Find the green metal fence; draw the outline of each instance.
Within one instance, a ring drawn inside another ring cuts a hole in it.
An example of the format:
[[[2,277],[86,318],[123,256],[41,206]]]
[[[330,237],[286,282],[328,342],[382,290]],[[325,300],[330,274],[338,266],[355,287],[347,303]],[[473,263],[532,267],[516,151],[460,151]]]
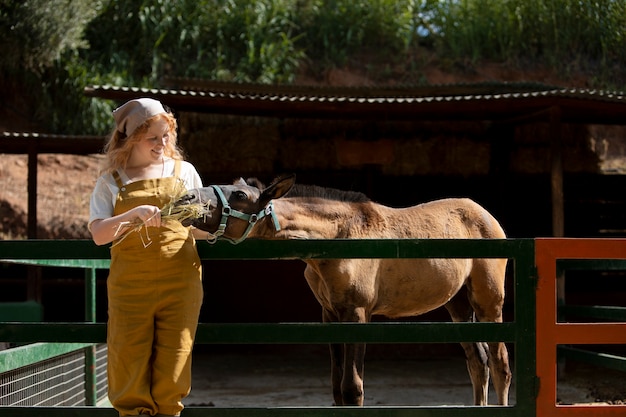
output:
[[[496,406],[482,407],[466,406],[424,407],[295,407],[239,408],[190,407],[184,410],[184,416],[257,417],[360,416],[364,417],[475,416],[535,416],[536,379],[535,374],[535,306],[534,241],[529,239],[476,240],[332,240],[264,241],[248,240],[236,246],[221,242],[215,245],[200,242],[197,247],[202,260],[223,259],[240,260],[263,259],[421,258],[507,258],[511,260],[515,290],[506,296],[514,299],[514,321],[504,323],[385,323],[353,324],[343,323],[218,324],[200,323],[195,343],[202,344],[314,344],[363,342],[372,343],[451,343],[465,341],[503,341],[514,345],[515,404],[507,407]],[[106,266],[109,258],[109,248],[95,246],[91,241],[75,240],[51,241],[26,240],[22,241],[0,241],[0,259],[42,264],[82,267],[89,270]],[[0,340],[13,342],[100,343],[106,341],[105,323],[5,323],[0,323]],[[110,408],[80,407],[1,407],[0,411],[3,416],[113,416],[117,413]]]

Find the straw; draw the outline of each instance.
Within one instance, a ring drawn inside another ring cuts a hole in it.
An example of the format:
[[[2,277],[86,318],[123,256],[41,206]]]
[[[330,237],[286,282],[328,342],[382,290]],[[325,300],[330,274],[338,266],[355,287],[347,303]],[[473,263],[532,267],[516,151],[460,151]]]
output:
[[[177,205],[177,202],[188,193],[183,181],[178,179],[174,188],[170,195],[169,202],[164,205],[160,211],[162,222],[169,221],[177,221],[182,222],[187,220],[191,220],[205,216],[208,212],[209,205],[204,203],[192,203]],[[120,237],[119,239],[114,242],[113,246],[120,243],[130,232],[139,232],[144,248],[153,243],[147,232],[146,226],[146,241],[140,232],[144,229],[145,223],[138,219],[131,222],[124,222],[120,223],[115,232],[115,236],[118,236],[124,227],[129,227]]]

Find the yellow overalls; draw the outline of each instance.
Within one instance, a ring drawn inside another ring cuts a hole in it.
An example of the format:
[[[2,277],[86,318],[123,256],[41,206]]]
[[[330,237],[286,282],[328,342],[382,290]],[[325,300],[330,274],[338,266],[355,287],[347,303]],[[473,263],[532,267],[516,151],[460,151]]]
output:
[[[108,393],[111,403],[121,416],[142,415],[179,415],[183,407],[181,400],[189,394],[191,385],[191,355],[203,294],[201,278],[201,264],[191,232],[177,220],[164,221],[159,229],[151,227],[147,231],[152,242],[146,247],[146,228],[139,232],[131,232],[123,239],[112,246],[110,273],[107,281],[108,297]],[[114,216],[142,204],[149,204],[161,207],[168,203],[180,170],[177,160],[174,177],[144,180],[123,185],[116,171],[114,175],[120,189],[114,209]]]

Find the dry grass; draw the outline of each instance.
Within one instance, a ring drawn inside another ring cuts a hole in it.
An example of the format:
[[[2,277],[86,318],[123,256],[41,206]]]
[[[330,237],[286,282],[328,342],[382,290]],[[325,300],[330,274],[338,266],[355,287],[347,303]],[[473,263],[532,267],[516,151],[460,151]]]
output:
[[[161,209],[160,213],[161,217],[161,221],[177,221],[182,222],[204,216],[208,210],[208,204],[196,203],[191,203],[178,205],[177,202],[187,194],[187,190],[182,180],[178,180],[172,193],[169,196],[169,201]],[[134,232],[139,233],[143,240],[144,246],[148,246],[151,242],[149,235],[145,232],[145,241],[142,233],[145,225],[144,221],[138,219],[132,222],[124,222],[119,225],[117,232],[120,232],[123,228],[130,227],[123,231],[119,238],[115,241],[114,245],[120,243],[130,233]]]

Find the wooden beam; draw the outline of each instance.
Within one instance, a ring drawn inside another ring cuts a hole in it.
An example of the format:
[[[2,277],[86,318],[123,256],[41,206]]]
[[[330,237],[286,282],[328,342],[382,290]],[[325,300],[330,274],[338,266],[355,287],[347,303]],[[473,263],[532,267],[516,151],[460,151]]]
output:
[[[563,147],[561,111],[560,107],[552,107],[550,114],[550,141],[551,165],[550,169],[551,175],[552,216],[552,229],[553,237],[564,237],[564,208],[563,185]]]

